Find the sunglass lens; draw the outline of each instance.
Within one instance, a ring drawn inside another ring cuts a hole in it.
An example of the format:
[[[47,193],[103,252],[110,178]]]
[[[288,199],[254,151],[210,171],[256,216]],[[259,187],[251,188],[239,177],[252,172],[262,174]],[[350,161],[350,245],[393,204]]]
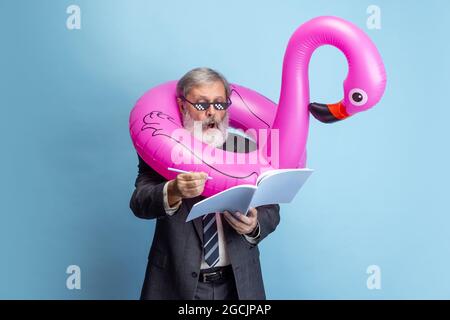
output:
[[[194,106],[197,110],[202,111],[206,110],[208,108],[208,104],[206,103],[195,103]]]
[[[229,106],[229,104],[225,102],[222,102],[218,103],[214,103],[214,108],[218,110],[226,110]]]

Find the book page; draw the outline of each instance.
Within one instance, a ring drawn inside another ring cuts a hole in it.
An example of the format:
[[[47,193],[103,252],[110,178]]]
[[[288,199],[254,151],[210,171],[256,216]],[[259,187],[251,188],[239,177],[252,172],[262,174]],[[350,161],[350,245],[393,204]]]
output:
[[[306,168],[302,168],[300,169],[289,169],[271,170],[263,173],[263,177],[258,177],[257,186],[257,190],[254,195],[250,205],[252,207],[269,204],[286,203],[290,203],[314,170]]]
[[[249,208],[252,197],[256,190],[256,186],[250,185],[239,185],[223,191],[215,195],[198,202],[192,208],[186,220],[186,222],[212,212],[222,212],[226,210],[233,212],[238,211],[245,214]]]

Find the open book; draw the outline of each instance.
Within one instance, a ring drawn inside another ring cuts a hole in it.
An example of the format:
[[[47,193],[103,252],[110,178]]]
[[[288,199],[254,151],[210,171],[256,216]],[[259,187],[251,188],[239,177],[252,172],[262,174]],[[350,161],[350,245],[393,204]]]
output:
[[[216,212],[222,212],[226,210],[232,212],[238,211],[246,215],[250,207],[255,207],[263,205],[272,204],[287,203],[291,202],[313,171],[312,169],[304,168],[300,169],[286,169],[270,170],[265,172],[259,176],[255,185],[245,184],[236,186],[223,191],[215,195],[198,202],[192,208],[188,215],[186,222],[209,213]]]

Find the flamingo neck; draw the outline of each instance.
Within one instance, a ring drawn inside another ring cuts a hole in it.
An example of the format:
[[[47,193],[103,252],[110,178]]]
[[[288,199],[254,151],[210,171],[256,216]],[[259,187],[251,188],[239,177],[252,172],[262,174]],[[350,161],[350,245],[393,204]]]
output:
[[[354,41],[359,41],[360,35],[354,27],[344,20],[333,17],[322,17],[313,19],[299,27],[290,38],[284,58],[283,66],[281,92],[276,116],[272,128],[278,130],[279,137],[278,148],[273,145],[274,141],[268,141],[269,149],[268,154],[278,151],[278,169],[304,167],[306,160],[305,154],[309,125],[309,115],[308,106],[310,102],[308,70],[311,56],[318,47],[325,45],[331,45],[341,50],[345,55],[349,64],[349,74],[351,74],[351,68],[362,66],[361,52],[355,52]]]

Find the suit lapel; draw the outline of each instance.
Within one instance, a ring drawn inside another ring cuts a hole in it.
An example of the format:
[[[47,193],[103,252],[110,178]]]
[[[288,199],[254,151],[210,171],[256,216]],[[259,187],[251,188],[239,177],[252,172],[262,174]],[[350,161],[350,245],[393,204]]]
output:
[[[199,237],[201,243],[203,244],[203,232],[202,217],[199,217],[193,220],[192,221],[192,222],[197,233]]]
[[[198,236],[201,243],[203,244],[203,230],[202,217],[197,217],[199,218],[194,219],[191,221]],[[190,199],[185,199],[183,202],[186,206],[187,211],[186,216],[190,211],[192,207],[195,202],[192,198],[188,198]]]

